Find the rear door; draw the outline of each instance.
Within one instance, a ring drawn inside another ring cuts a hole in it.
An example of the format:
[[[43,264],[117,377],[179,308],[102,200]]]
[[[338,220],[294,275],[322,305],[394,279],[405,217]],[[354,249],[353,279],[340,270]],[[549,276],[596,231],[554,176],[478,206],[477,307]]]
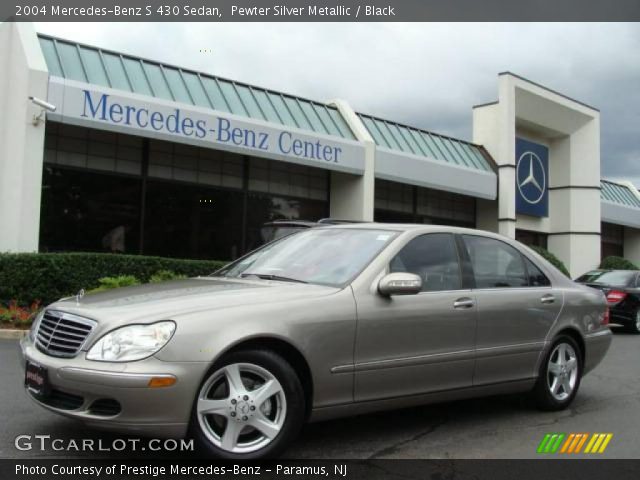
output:
[[[535,369],[547,335],[559,313],[563,302],[562,291],[554,289],[546,275],[528,258],[506,242],[488,237],[463,234],[464,252],[472,267],[475,283],[474,295],[477,301],[478,317],[476,349],[476,363],[473,384],[480,385],[531,378],[536,375]]]

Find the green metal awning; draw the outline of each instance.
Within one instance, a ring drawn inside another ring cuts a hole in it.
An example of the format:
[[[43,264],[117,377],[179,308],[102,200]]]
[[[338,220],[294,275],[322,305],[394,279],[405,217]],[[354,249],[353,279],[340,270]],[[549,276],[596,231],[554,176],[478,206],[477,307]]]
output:
[[[483,148],[469,142],[445,136],[375,117],[359,113],[358,115],[378,146],[406,154],[421,156],[458,166],[492,173],[492,167]]]
[[[617,183],[605,180],[601,180],[601,198],[602,200],[628,207],[640,208],[640,200],[627,186]]]
[[[119,53],[39,34],[39,39],[50,74],[54,76],[148,96],[221,111],[241,116],[350,140],[356,139],[348,125],[334,106],[214,76]]]

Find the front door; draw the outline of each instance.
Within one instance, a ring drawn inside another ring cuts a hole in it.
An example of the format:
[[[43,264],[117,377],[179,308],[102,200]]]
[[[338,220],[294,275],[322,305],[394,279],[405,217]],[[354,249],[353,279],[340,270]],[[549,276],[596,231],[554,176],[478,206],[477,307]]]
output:
[[[454,236],[447,233],[431,233],[412,238],[388,265],[388,272],[409,272],[419,275],[423,282],[423,291],[415,295],[384,297],[373,291],[361,293],[356,299],[358,310],[358,321],[355,356],[355,401],[362,401],[424,393],[471,386],[474,364],[474,345],[476,325],[476,313],[475,300],[471,290],[464,288],[462,271]]]

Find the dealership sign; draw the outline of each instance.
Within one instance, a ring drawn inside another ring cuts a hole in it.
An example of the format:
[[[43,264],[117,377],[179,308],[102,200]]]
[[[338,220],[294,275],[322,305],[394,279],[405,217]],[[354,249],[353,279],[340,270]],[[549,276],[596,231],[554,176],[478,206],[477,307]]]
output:
[[[548,148],[543,145],[519,138],[516,139],[516,213],[540,217],[548,217]]]
[[[364,148],[357,142],[327,135],[316,134],[261,121],[187,105],[182,105],[153,98],[151,102],[145,97],[60,79],[51,78],[48,100],[62,108],[47,117],[53,120],[95,128],[104,129],[230,151],[353,173],[361,173],[364,169]]]

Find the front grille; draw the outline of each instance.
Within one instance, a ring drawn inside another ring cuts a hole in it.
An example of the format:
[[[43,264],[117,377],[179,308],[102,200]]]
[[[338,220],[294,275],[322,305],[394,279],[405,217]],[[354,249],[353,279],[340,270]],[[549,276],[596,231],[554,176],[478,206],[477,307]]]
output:
[[[37,328],[36,339],[36,344],[39,350],[49,355],[59,357],[73,357],[79,352],[88,336],[96,325],[96,321],[70,314],[52,310],[47,310],[41,320]]]

